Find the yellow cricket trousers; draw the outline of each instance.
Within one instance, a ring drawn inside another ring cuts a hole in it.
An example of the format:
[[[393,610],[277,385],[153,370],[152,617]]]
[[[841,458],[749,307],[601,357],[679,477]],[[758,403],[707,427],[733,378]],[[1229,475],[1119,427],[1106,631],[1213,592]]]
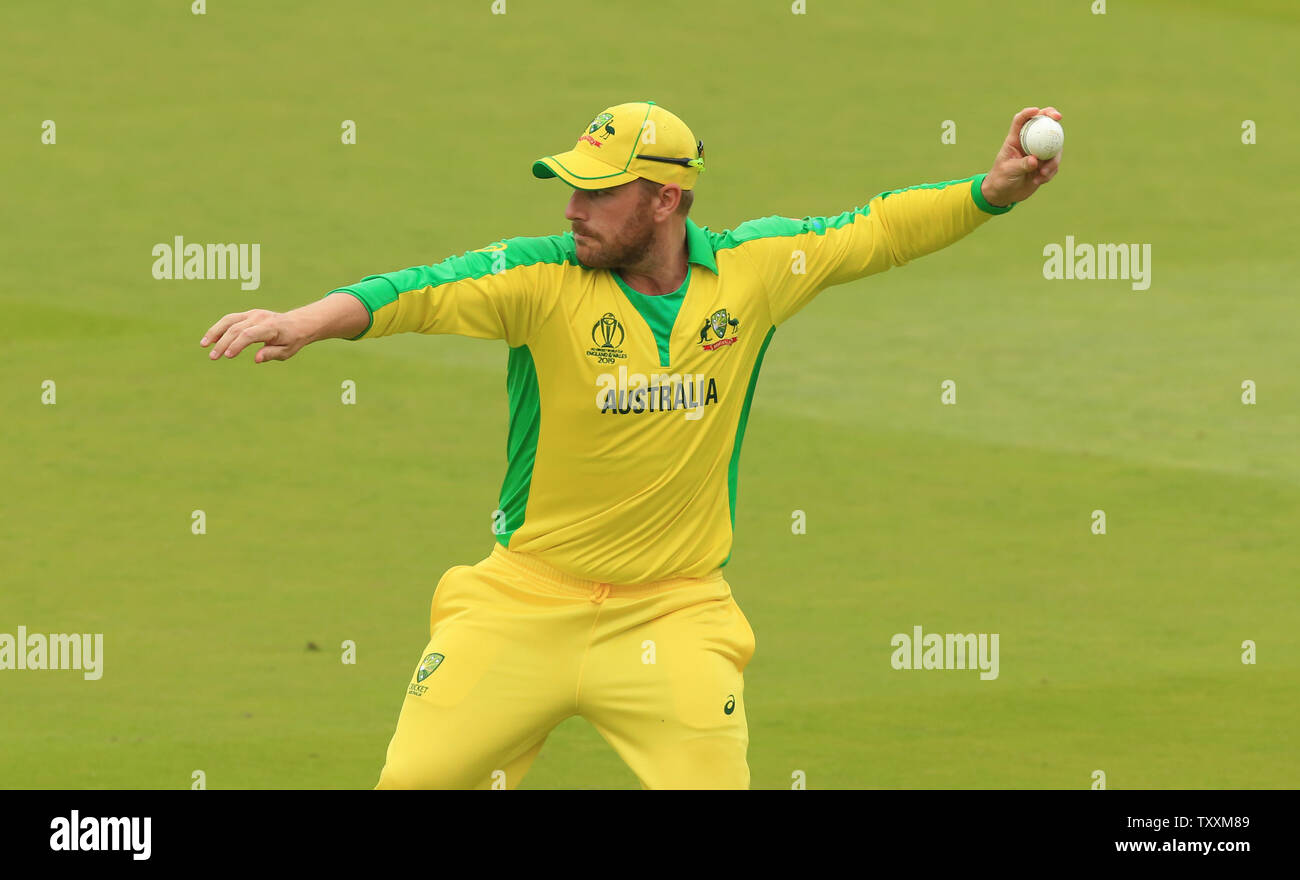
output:
[[[450,789],[518,787],[553,727],[575,714],[589,720],[638,777],[643,788],[749,788],[747,759],[748,733],[743,697],[743,671],[755,652],[755,637],[720,570],[704,578],[680,578],[632,586],[604,584],[572,577],[532,557],[497,545],[481,563],[451,567],[437,584],[431,605],[430,640],[411,679],[377,788]]]

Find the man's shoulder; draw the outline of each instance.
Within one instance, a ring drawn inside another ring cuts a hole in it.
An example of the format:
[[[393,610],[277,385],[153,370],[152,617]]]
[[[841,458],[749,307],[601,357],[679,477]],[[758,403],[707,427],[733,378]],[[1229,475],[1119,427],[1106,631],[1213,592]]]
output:
[[[717,231],[704,227],[715,252],[743,248],[748,245],[760,245],[765,241],[783,239],[807,233],[821,234],[825,232],[829,225],[826,218],[814,217],[795,218],[779,215],[771,215],[744,221],[733,228]]]
[[[487,261],[494,264],[495,271],[527,266],[577,264],[575,247],[572,232],[559,234],[534,236],[518,236],[499,240],[461,255],[465,259],[477,262]]]

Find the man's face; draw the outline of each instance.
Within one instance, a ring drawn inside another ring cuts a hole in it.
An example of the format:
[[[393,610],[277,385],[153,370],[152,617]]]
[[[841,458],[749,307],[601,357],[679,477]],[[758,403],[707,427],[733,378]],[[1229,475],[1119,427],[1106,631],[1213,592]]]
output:
[[[636,264],[653,245],[655,231],[651,211],[652,198],[649,189],[637,180],[620,186],[599,190],[574,190],[564,215],[572,223],[578,259],[587,267],[611,269]]]

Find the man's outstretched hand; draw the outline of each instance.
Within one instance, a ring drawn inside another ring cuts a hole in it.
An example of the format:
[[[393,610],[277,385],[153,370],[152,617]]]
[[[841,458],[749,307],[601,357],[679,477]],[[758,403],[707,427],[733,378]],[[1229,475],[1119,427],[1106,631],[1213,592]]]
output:
[[[215,342],[209,358],[235,357],[248,345],[260,342],[265,344],[254,356],[256,364],[271,360],[287,360],[311,340],[307,329],[293,313],[279,313],[264,309],[254,309],[249,311],[225,315],[205,333],[200,343],[203,347]]]
[[[355,295],[328,295],[317,301],[284,313],[261,309],[225,315],[205,333],[199,343],[203,347],[213,344],[209,359],[233,358],[249,345],[263,343],[254,356],[255,363],[264,363],[273,360],[288,360],[306,345],[323,339],[338,338],[353,339],[369,329],[371,321],[369,309]]]
[[[1023,201],[1031,196],[1039,187],[1052,179],[1059,170],[1063,152],[1046,162],[1024,152],[1020,144],[1020,131],[1025,122],[1037,115],[1047,115],[1059,122],[1063,115],[1053,107],[1040,108],[1027,106],[1013,117],[1009,133],[995,159],[992,167],[982,183],[981,192],[985,199],[992,205],[1000,207]]]

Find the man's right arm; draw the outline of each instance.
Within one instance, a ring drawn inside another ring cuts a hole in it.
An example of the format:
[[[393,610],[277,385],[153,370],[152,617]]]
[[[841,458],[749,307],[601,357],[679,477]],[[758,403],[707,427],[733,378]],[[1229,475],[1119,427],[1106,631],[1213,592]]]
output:
[[[369,321],[352,339],[369,339],[401,333],[452,334],[483,339],[504,339],[512,347],[523,345],[546,318],[557,299],[556,294],[569,255],[560,236],[509,239],[435,263],[371,276],[328,292],[326,299],[336,299],[335,294],[348,294],[367,310]]]
[[[319,340],[334,338],[354,338],[363,333],[370,323],[370,313],[364,304],[354,296],[327,296],[317,301],[285,313],[259,309],[225,315],[205,333],[200,342],[202,347],[215,342],[209,357],[214,360],[223,357],[232,358],[250,344],[262,342],[264,346],[257,351],[254,359],[258,364],[269,360],[286,360],[306,345]]]
[[[554,308],[569,255],[563,236],[511,239],[430,265],[365,277],[359,282],[331,290],[320,300],[282,314],[262,309],[226,315],[203,336],[202,347],[216,340],[210,358],[233,357],[251,343],[264,342],[254,361],[285,360],[309,343],[328,338],[367,339],[407,332],[448,333],[486,339],[504,339],[512,348],[525,344]]]

